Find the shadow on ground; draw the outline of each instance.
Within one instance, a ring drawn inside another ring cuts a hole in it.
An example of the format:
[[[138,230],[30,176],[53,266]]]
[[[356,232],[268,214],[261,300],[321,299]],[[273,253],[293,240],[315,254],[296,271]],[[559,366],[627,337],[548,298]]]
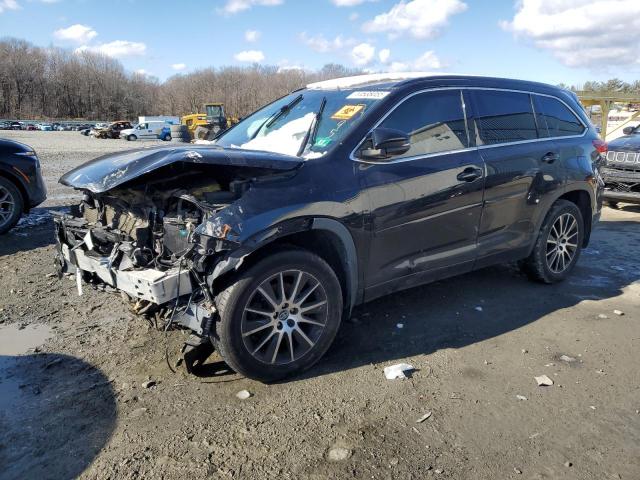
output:
[[[44,247],[55,243],[53,222],[50,211],[67,212],[70,207],[64,206],[57,206],[55,207],[35,208],[31,210],[29,214],[22,217],[19,223],[11,230],[5,234],[0,235],[0,257]]]
[[[21,356],[0,356],[0,479],[57,479],[61,480],[77,478],[91,463],[111,437],[117,419],[115,395],[110,383],[101,371],[77,358],[56,354],[37,354]]]
[[[640,251],[640,233],[637,222],[602,222],[594,234],[590,248],[583,251],[577,267],[569,279],[560,284],[548,285],[532,282],[514,266],[496,266],[391,295],[358,307],[350,319],[344,322],[332,347],[318,365],[297,379],[313,377],[370,364],[387,363],[448,348],[459,348],[495,337],[520,328],[554,312],[574,306],[582,301],[612,298],[621,295],[624,288],[640,280],[640,265],[636,259],[628,254],[629,250]]]

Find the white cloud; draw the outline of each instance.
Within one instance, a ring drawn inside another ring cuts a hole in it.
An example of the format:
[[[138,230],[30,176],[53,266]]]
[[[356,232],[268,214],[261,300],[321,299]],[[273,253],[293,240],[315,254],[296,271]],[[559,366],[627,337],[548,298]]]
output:
[[[249,9],[255,6],[277,6],[283,4],[285,0],[227,0],[226,4],[219,10],[223,13],[229,15],[235,14]]]
[[[437,70],[444,68],[444,64],[432,50],[429,50],[412,61],[396,61],[392,62],[385,67],[384,68],[385,71],[396,72],[419,71],[428,71]]]
[[[248,50],[246,51],[242,51],[234,55],[234,58],[238,61],[242,62],[257,63],[261,62],[266,58],[263,52],[259,50]]]
[[[371,63],[375,56],[376,51],[375,47],[367,43],[361,43],[353,48],[351,52],[351,58],[354,64],[358,66],[365,66]]]
[[[418,39],[432,38],[438,34],[440,28],[446,26],[450,17],[463,12],[468,8],[466,4],[459,0],[401,0],[387,12],[376,16],[373,20],[366,22],[363,26],[364,31],[370,33],[388,33],[392,38],[407,33]]]
[[[88,26],[80,24],[75,24],[66,28],[62,28],[54,31],[53,36],[60,40],[74,42],[80,44],[84,44],[88,42],[98,35],[98,34],[95,30]]]
[[[628,0],[565,0],[553,2],[540,0],[522,0],[518,3],[516,13],[511,21],[499,22],[502,28],[533,42],[537,47],[548,50],[565,65],[572,67],[601,67],[605,65],[629,65],[638,63],[637,45],[640,40],[640,2]]]
[[[409,70],[410,70],[410,68],[408,64],[404,62],[392,62],[388,68],[387,69],[388,71],[393,72],[405,72]]]
[[[144,69],[138,69],[133,72],[138,75],[144,76],[148,75],[148,72]]]
[[[180,71],[185,70],[187,67],[187,65],[183,63],[174,63],[176,64],[172,64],[171,67],[173,70]]]
[[[433,51],[429,50],[431,51],[427,51],[422,55],[413,61],[413,68],[417,71],[425,71],[439,69],[443,68],[443,64]]]
[[[359,14],[356,12],[352,12],[349,16],[349,20],[353,22],[355,21],[359,18]]]
[[[356,43],[355,39],[349,38],[345,39],[341,34],[332,39],[325,38],[322,34],[314,36],[310,36],[305,32],[300,33],[300,39],[308,46],[315,51],[319,53],[325,53],[343,49],[352,46]]]
[[[250,43],[255,42],[261,37],[261,32],[256,30],[249,30],[245,31],[245,40]]]
[[[144,43],[119,40],[114,41],[93,46],[84,45],[76,49],[76,52],[90,51],[91,52],[103,54],[112,57],[140,56],[146,54],[146,46]]]
[[[390,58],[391,54],[391,53],[390,49],[386,48],[381,50],[380,50],[378,55],[380,62],[384,64],[388,62]]]
[[[0,0],[0,13],[3,13],[4,11],[11,10],[18,10],[20,7],[16,0]]]

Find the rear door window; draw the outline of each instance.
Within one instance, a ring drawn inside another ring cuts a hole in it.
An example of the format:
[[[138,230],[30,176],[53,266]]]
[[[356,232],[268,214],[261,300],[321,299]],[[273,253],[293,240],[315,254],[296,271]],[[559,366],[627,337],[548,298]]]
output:
[[[461,92],[457,90],[449,90],[422,93],[412,96],[403,102],[381,123],[381,127],[399,130],[409,135],[411,144],[409,151],[397,158],[422,156],[430,154],[463,149],[469,147],[469,142],[463,109]]]
[[[538,138],[535,120],[529,94],[509,91],[477,90],[473,92],[476,114],[475,118],[478,129],[478,145],[487,145],[507,143],[536,139]]]
[[[548,129],[548,137],[561,137],[566,136],[579,135],[584,132],[585,127],[575,114],[564,104],[555,98],[539,95],[533,95],[535,109],[539,126],[541,130]]]

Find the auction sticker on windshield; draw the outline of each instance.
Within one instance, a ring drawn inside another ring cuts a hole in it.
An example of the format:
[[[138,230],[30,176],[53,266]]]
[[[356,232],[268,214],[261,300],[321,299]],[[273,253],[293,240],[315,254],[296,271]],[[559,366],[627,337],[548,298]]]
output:
[[[377,100],[385,98],[391,92],[387,91],[356,91],[345,97],[348,99],[362,99]]]
[[[332,119],[337,120],[348,120],[350,119],[365,108],[365,105],[359,104],[357,105],[346,105],[341,108],[335,113],[331,117]]]

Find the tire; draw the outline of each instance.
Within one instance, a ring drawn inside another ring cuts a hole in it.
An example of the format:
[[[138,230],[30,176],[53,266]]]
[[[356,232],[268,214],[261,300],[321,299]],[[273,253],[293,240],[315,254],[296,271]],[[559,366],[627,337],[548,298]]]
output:
[[[169,134],[168,134],[161,140],[170,142],[172,140],[172,136]]]
[[[238,275],[233,283],[217,296],[216,301],[219,317],[212,340],[216,348],[231,368],[249,378],[269,383],[308,369],[320,359],[331,345],[340,326],[342,310],[342,291],[335,273],[323,259],[305,250],[292,248],[285,251],[279,251],[268,256]],[[306,319],[302,317],[301,309],[307,309]],[[260,288],[270,296],[271,302],[265,297]],[[281,293],[284,286],[284,299]]]
[[[137,137],[136,136],[132,134],[133,135],[129,135],[126,137],[127,141],[133,141],[137,140]]]
[[[584,221],[580,209],[572,202],[565,200],[558,200],[551,208],[544,220],[532,252],[528,258],[521,263],[525,273],[533,280],[548,284],[552,284],[565,280],[574,268],[580,256],[584,235]],[[565,228],[567,233],[562,233]],[[553,242],[559,238],[559,242]]]
[[[0,234],[3,234],[7,232],[17,224],[24,210],[24,202],[21,194],[15,184],[6,178],[0,177]]]

